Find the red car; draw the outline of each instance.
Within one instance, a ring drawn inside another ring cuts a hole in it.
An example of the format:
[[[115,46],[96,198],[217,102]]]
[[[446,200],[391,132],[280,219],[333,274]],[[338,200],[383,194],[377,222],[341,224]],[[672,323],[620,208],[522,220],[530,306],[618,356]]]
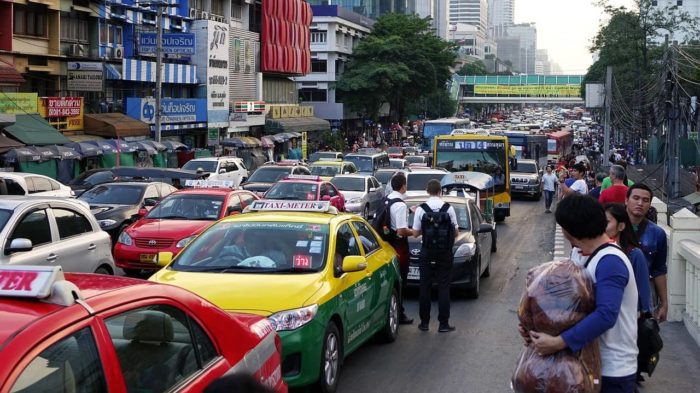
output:
[[[130,275],[136,274],[143,270],[157,271],[159,268],[154,261],[157,254],[164,251],[171,252],[175,255],[192,239],[212,223],[228,215],[239,213],[254,200],[259,199],[256,195],[249,191],[226,188],[198,188],[178,191],[169,195],[141,219],[125,229],[119,236],[114,248],[115,264]]]
[[[86,274],[63,274],[60,266],[2,266],[0,270],[0,347],[3,351],[0,366],[0,392],[163,392],[167,391],[200,392],[211,382],[229,372],[251,374],[259,381],[278,392],[288,392],[281,374],[281,341],[267,319],[252,315],[227,313],[197,295],[177,287],[128,278]]]
[[[328,201],[341,212],[345,212],[345,199],[341,192],[331,183],[327,181],[323,181],[320,176],[310,175],[289,175],[283,180],[277,182],[265,193],[264,198],[274,200]]]

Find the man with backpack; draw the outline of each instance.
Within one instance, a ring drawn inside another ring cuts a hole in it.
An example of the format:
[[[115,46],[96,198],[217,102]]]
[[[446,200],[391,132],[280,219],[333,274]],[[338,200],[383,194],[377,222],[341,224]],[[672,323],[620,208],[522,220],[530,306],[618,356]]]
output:
[[[454,208],[440,198],[441,192],[441,186],[438,180],[433,179],[428,182],[427,191],[430,196],[427,201],[416,208],[413,226],[413,235],[417,237],[422,235],[422,245],[419,260],[420,273],[419,294],[419,314],[421,321],[418,327],[423,331],[429,330],[429,326],[431,302],[431,291],[433,280],[437,281],[438,289],[438,310],[439,332],[450,332],[455,330],[454,326],[449,325],[450,309],[450,294],[451,272],[453,265],[453,247],[455,238],[458,233],[458,222]]]
[[[412,230],[408,228],[408,209],[406,204],[403,200],[407,187],[407,179],[403,173],[398,173],[391,178],[391,186],[394,191],[385,197],[382,205],[377,213],[372,225],[384,240],[391,244],[397,254],[399,259],[402,282],[399,323],[405,325],[413,323],[413,319],[407,317],[403,305],[403,296],[405,289],[409,267],[409,247],[407,237],[413,234]]]

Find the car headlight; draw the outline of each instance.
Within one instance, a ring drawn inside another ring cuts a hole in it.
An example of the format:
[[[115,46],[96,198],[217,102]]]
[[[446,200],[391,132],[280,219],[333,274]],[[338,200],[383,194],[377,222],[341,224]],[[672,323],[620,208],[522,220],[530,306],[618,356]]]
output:
[[[537,185],[539,182],[540,181],[536,178],[534,178],[529,180],[529,184],[533,185]]]
[[[351,198],[347,200],[346,203],[351,204],[356,204],[361,202],[361,198]]]
[[[268,317],[269,320],[276,331],[294,330],[310,322],[315,316],[318,310],[318,305],[314,304],[314,305],[309,306],[292,310],[289,310],[276,313]]]
[[[457,248],[454,253],[454,257],[457,258],[461,258],[465,257],[469,258],[473,256],[476,248],[476,245],[473,243],[464,243]]]
[[[185,247],[188,243],[196,237],[196,235],[193,235],[186,238],[182,239],[176,243],[176,248],[181,248]]]
[[[128,235],[126,231],[122,231],[117,240],[117,242],[123,244],[127,246],[131,246],[133,243],[133,242],[132,238]]]
[[[110,219],[105,219],[103,220],[98,220],[98,224],[99,224],[101,228],[105,228],[110,227],[116,224],[117,222],[116,220]]]

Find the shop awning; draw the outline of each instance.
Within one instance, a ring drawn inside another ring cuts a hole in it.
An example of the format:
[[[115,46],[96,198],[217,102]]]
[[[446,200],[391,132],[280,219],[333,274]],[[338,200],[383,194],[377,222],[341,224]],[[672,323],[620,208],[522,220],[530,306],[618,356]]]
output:
[[[296,118],[289,118],[267,119],[265,126],[265,133],[270,134],[296,132],[317,131],[330,130],[330,123],[326,120],[314,117],[300,117]]]
[[[4,135],[0,134],[0,154],[4,153],[14,148],[19,148],[25,146],[25,145],[17,141],[7,137]]]
[[[5,127],[5,132],[15,139],[27,145],[49,145],[70,143],[70,141],[38,114],[16,114],[16,122],[12,125]]]
[[[84,124],[85,132],[90,134],[115,138],[119,138],[141,136],[150,136],[150,130],[148,124],[121,113],[103,113],[99,114],[84,114]]]
[[[101,140],[106,139],[104,138],[99,136],[86,134],[74,134],[72,135],[65,135],[67,138],[73,142],[84,142],[88,141]]]
[[[25,80],[19,72],[15,68],[11,67],[4,66],[0,66],[0,84],[6,85],[9,84],[13,85],[17,85],[21,84],[25,82]]]
[[[156,62],[133,59],[122,59],[122,80],[145,82],[156,82]],[[162,83],[198,84],[197,73],[197,66],[185,64],[163,63],[162,66]]]

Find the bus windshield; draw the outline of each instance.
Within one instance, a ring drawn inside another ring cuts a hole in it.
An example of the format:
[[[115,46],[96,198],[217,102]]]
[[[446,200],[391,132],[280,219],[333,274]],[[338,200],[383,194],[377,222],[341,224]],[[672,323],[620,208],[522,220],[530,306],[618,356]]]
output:
[[[495,192],[505,192],[507,179],[505,175],[508,163],[505,148],[496,149],[460,150],[451,149],[441,151],[438,146],[436,161],[436,165],[451,172],[471,171],[485,173],[490,175],[494,178],[495,188]]]
[[[442,135],[449,135],[454,130],[458,128],[470,128],[469,121],[467,120],[460,121],[454,121],[442,123],[438,122],[426,122],[423,126],[423,132],[422,149],[425,151],[431,151],[434,137]]]

